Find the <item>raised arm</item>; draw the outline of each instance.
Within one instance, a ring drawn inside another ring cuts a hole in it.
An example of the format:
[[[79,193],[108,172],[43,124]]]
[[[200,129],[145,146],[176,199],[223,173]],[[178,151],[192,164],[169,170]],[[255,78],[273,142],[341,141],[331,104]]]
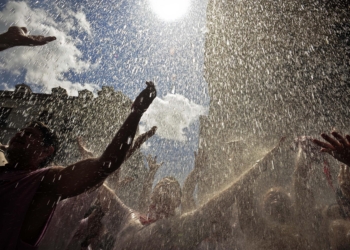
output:
[[[6,33],[0,34],[0,51],[2,51],[9,48],[17,46],[37,46],[44,45],[52,41],[56,40],[56,37],[51,36],[49,37],[28,35],[27,33],[28,33],[27,29],[24,27],[11,26]]]
[[[137,151],[142,145],[145,142],[154,135],[157,129],[156,125],[155,127],[154,125],[150,130],[144,133],[139,136],[138,136],[133,145],[128,151],[126,157],[125,161],[126,160],[133,155],[133,153]]]
[[[147,82],[147,88],[142,91],[133,104],[132,111],[129,115],[126,120],[105,150],[99,158],[93,158],[84,160],[71,165],[65,168],[56,168],[51,170],[47,175],[42,184],[46,187],[42,189],[62,197],[62,199],[74,196],[84,192],[105,180],[109,175],[120,167],[123,162],[128,151],[131,145],[137,129],[137,127],[142,115],[147,109],[156,96],[156,90],[152,82]]]
[[[125,161],[129,159],[142,145],[145,142],[151,137],[155,134],[157,127],[155,126],[148,131],[140,135],[136,140],[132,147],[130,147],[126,154],[124,162]],[[81,159],[84,160],[88,158],[93,158],[94,156],[93,152],[87,149],[84,145],[81,137],[77,138],[78,149],[81,155]],[[119,169],[114,173],[115,179],[118,183],[117,187],[122,187],[133,181],[134,179],[130,177],[123,179],[125,180],[119,181],[119,173],[120,169]]]
[[[184,238],[189,239],[194,238],[199,240],[199,243],[203,238],[208,236],[208,232],[212,223],[225,218],[221,218],[223,212],[227,210],[236,200],[245,197],[246,188],[250,189],[252,184],[267,168],[268,164],[270,164],[275,154],[279,150],[281,143],[285,140],[282,138],[277,146],[275,147],[253,166],[244,173],[238,178],[227,188],[215,196],[195,211],[182,215],[179,223],[182,227],[192,229],[184,231]],[[248,219],[250,223],[255,223],[255,218],[251,216],[254,211],[253,207],[249,206],[244,208],[245,213],[250,215]]]
[[[154,135],[157,129],[156,125],[155,127],[154,125],[150,130],[138,136],[134,143],[129,149],[126,154],[125,159],[126,160],[132,156],[142,145],[145,142],[151,137]],[[85,159],[94,157],[94,156],[93,152],[89,150],[83,145],[82,139],[83,138],[79,137],[77,139],[78,148],[81,155],[82,159]],[[6,147],[4,146],[6,145],[1,145],[0,143],[0,150],[2,146]]]
[[[139,210],[144,213],[146,212],[150,203],[150,198],[152,190],[152,186],[154,181],[155,175],[159,168],[162,166],[163,162],[159,163],[157,163],[157,156],[153,157],[149,155],[148,154],[147,159],[149,170],[149,171],[145,180],[143,184],[143,188],[139,199]]]
[[[183,187],[182,191],[183,190],[181,206],[182,213],[186,213],[195,209],[196,207],[195,201],[193,195],[196,186],[198,181],[198,177],[201,167],[204,163],[203,158],[203,151],[201,150],[200,149],[198,153],[195,152],[195,162],[193,170],[192,170],[186,178]]]
[[[229,208],[234,202],[236,196],[239,195],[242,190],[246,187],[251,185],[261,174],[267,170],[267,167],[271,162],[275,154],[279,149],[281,145],[285,138],[282,138],[278,144],[260,160],[249,169],[245,172],[235,181],[231,185],[231,186],[227,188],[210,200],[199,209],[203,212],[209,212],[213,209],[218,208],[221,210],[225,210]]]
[[[309,186],[310,171],[313,164],[322,165],[322,160],[319,151],[312,142],[310,137],[302,136],[304,137],[299,137],[295,140],[297,148],[297,155],[294,174],[293,175],[293,182],[295,194],[295,208],[297,216],[301,219],[301,222],[306,222],[305,225],[310,225],[309,220],[315,212],[315,200],[314,195],[312,191]]]

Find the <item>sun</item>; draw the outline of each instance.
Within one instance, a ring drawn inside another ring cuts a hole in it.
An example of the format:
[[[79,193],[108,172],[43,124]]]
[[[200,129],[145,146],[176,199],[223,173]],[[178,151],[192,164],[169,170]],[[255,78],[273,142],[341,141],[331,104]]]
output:
[[[173,21],[178,19],[185,15],[188,11],[190,7],[190,4],[191,0],[148,0],[150,1],[150,5],[152,9],[159,18],[166,21]]]

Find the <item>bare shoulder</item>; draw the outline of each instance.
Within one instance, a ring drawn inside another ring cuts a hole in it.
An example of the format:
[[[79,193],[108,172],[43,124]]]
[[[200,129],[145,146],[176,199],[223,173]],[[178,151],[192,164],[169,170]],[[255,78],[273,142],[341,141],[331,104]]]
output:
[[[49,170],[45,176],[46,181],[51,180],[50,184],[55,182],[55,177],[57,176],[59,179],[59,174],[62,173],[60,172],[66,168],[62,166],[51,166]]]
[[[59,183],[60,177],[60,172],[64,169],[66,169],[62,166],[51,166],[42,181],[41,185],[39,187],[38,192],[42,193],[51,194],[55,194],[55,188],[58,181]]]

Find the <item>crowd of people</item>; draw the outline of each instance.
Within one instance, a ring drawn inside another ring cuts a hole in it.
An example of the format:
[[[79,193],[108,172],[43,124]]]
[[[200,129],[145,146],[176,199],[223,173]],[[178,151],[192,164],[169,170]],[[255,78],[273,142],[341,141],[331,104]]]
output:
[[[115,191],[118,187],[135,179],[129,178],[122,180],[112,189],[105,181],[108,176],[114,175],[119,176],[120,166],[149,138],[155,134],[156,127],[140,136],[133,142],[140,119],[157,95],[157,91],[153,82],[146,82],[146,88],[138,95],[133,104],[129,115],[100,157],[96,157],[85,148],[81,139],[77,139],[82,159],[66,167],[49,165],[58,149],[57,136],[51,129],[41,122],[33,121],[13,136],[8,145],[1,145],[0,149],[6,152],[7,165],[0,168],[0,248],[8,250],[47,249],[67,249],[238,249],[350,249],[350,134],[343,137],[340,133],[322,134],[323,141],[304,136],[296,139],[291,154],[295,155],[295,161],[291,187],[293,195],[285,187],[275,186],[269,187],[266,192],[256,191],[261,187],[257,184],[263,175],[268,175],[271,170],[268,166],[285,146],[285,137],[260,160],[234,180],[230,185],[200,205],[195,197],[195,189],[207,160],[202,148],[195,155],[195,165],[192,171],[187,177],[182,188],[174,177],[165,177],[152,188],[156,173],[162,166],[153,155],[146,158],[149,169],[140,195],[138,211],[127,206],[117,195]],[[310,179],[313,173],[312,169],[319,165],[324,158],[323,154],[328,154],[341,163],[337,185],[332,183],[326,167],[324,170],[329,184],[334,190],[334,204],[318,204]],[[43,45],[54,40],[54,37],[28,36],[26,28],[10,27],[8,32],[0,35],[0,46],[1,50],[17,46],[30,46]]]

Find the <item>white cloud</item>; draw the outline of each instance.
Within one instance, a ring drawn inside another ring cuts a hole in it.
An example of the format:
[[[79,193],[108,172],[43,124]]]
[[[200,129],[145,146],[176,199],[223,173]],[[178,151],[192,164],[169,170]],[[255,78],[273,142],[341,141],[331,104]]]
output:
[[[86,17],[84,13],[80,11],[76,13],[72,13],[74,14],[76,19],[78,20],[80,27],[90,35],[91,35],[91,29],[90,24],[86,19]]]
[[[59,8],[58,6],[54,6],[54,9],[61,18],[65,20],[65,26],[61,28],[63,28],[66,32],[69,32],[73,30],[81,30],[85,32],[89,35],[91,36],[92,35],[90,23],[88,21],[84,12],[83,11],[73,12],[75,11]]]
[[[14,87],[10,86],[9,85],[9,84],[3,82],[1,83],[0,84],[1,89],[8,91],[13,91],[16,89]]]
[[[141,120],[140,131],[142,133],[154,126],[158,127],[156,134],[163,138],[168,139],[174,140],[185,141],[186,137],[184,134],[184,129],[189,127],[191,123],[198,119],[200,115],[204,115],[207,111],[205,107],[199,105],[192,102],[188,99],[181,95],[177,94],[168,94],[162,99],[157,97],[153,102],[149,109],[146,111]]]
[[[90,25],[82,11],[76,13],[72,11],[64,12],[56,7],[56,10],[61,16],[62,21],[59,22],[50,17],[47,12],[42,9],[35,8],[31,9],[25,2],[18,2],[10,1],[0,13],[0,32],[2,33],[6,31],[8,27],[13,25],[26,27],[31,34],[35,35],[56,36],[57,40],[50,43],[44,46],[34,47],[17,47],[3,51],[0,55],[0,69],[7,70],[13,74],[17,74],[21,71],[25,70],[25,80],[27,83],[36,84],[42,87],[44,92],[50,92],[52,88],[60,86],[66,89],[70,95],[76,95],[78,91],[85,88],[95,92],[99,88],[96,84],[86,83],[84,84],[71,82],[63,77],[63,74],[71,71],[78,73],[85,71],[92,66],[89,62],[82,59],[82,53],[75,45],[82,43],[78,38],[70,36],[70,32],[76,28],[75,21],[79,24],[79,32],[86,32],[89,36],[91,33]]]

